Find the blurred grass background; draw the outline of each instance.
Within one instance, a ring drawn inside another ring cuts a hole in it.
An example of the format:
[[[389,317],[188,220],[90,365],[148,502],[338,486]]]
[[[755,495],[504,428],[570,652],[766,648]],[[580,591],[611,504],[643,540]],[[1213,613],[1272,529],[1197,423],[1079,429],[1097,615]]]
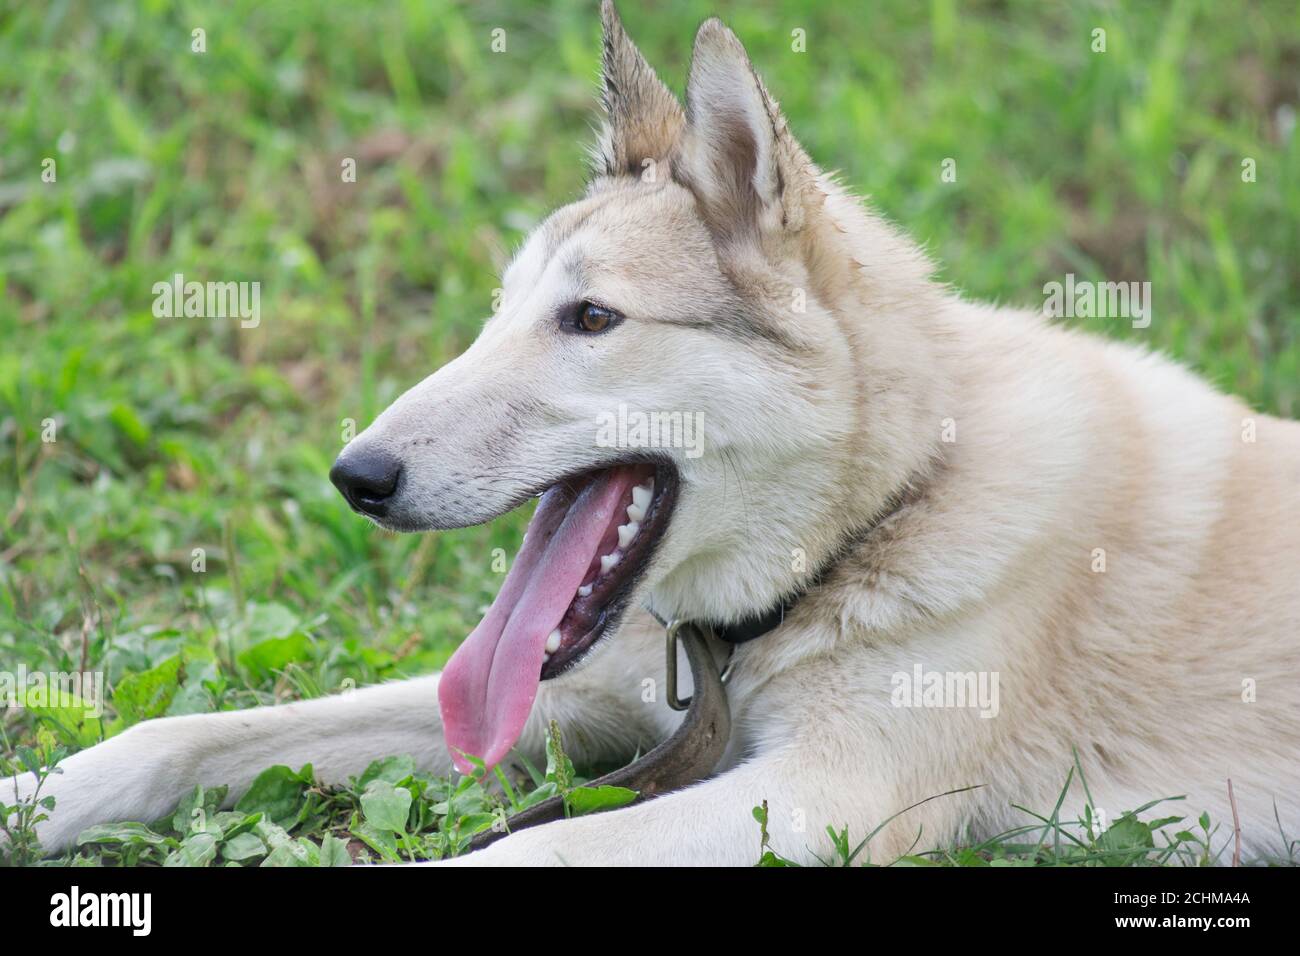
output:
[[[499,586],[492,549],[518,546],[519,515],[485,528],[418,538],[384,535],[351,514],[325,478],[348,418],[363,428],[393,397],[466,347],[488,313],[501,262],[532,224],[581,190],[596,87],[599,27],[595,3],[305,2],[48,2],[0,4],[0,670],[105,670],[114,699],[104,723],[74,723],[38,708],[0,713],[9,742],[31,740],[42,723],[74,747],[140,719],[310,696],[441,665]],[[864,5],[757,0],[673,0],[623,9],[630,34],[679,93],[697,22],[717,12],[739,33],[809,151],[925,244],[942,265],[941,277],[970,296],[1040,307],[1043,283],[1064,277],[1151,281],[1155,320],[1145,332],[1113,319],[1090,324],[1168,350],[1263,411],[1300,415],[1300,168],[1295,123],[1300,81],[1300,7],[1292,2],[1060,3],[882,0]],[[179,272],[196,281],[261,281],[261,324],[152,316],[152,285]],[[957,160],[957,183],[940,181],[941,161]],[[342,159],[356,159],[356,183],[341,182]],[[190,52],[194,28],[206,30],[206,53]],[[57,161],[57,182],[41,182],[44,158]],[[1242,182],[1242,159],[1254,159],[1258,181]],[[1106,29],[1106,53],[1091,52],[1096,27]],[[793,29],[806,30],[806,52],[791,51]],[[42,442],[44,420],[55,419],[57,441]],[[506,52],[490,49],[496,28],[505,30]]]

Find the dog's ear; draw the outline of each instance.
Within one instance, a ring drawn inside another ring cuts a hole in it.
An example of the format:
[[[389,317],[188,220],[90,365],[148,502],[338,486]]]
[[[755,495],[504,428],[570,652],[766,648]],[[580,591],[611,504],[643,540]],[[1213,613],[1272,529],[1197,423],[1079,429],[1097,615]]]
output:
[[[600,175],[643,175],[650,163],[665,164],[679,139],[685,120],[681,105],[673,94],[662,82],[626,33],[612,0],[602,2],[603,38],[603,103],[605,118],[593,155],[595,172]]]
[[[725,241],[741,241],[764,230],[799,229],[803,222],[802,192],[810,177],[808,156],[793,137],[778,106],[756,74],[738,37],[716,17],[703,23],[696,36],[686,93],[687,125],[673,169],[674,177],[695,194],[712,230]]]

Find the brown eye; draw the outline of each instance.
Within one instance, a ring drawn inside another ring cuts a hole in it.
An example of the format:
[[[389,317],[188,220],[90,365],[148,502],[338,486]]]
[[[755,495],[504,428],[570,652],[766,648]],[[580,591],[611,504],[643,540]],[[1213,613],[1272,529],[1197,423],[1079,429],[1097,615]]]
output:
[[[575,326],[578,331],[589,333],[599,333],[604,331],[612,325],[616,317],[615,312],[589,302],[579,304],[575,318]]]

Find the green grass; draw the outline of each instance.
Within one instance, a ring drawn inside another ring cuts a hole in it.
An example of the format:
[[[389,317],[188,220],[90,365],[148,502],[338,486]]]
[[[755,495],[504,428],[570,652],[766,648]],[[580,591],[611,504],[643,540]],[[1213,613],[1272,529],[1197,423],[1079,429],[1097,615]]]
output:
[[[382,535],[349,512],[325,479],[350,419],[360,428],[405,388],[465,348],[488,313],[503,257],[547,210],[580,192],[595,89],[599,26],[593,3],[401,2],[53,2],[0,7],[0,663],[0,670],[103,670],[111,694],[109,711],[95,723],[33,708],[0,712],[7,747],[79,748],[149,716],[238,708],[311,696],[440,667],[497,589],[492,550],[516,546],[522,518],[430,537]],[[1293,3],[1063,4],[892,0],[863,5],[680,0],[623,12],[631,34],[679,92],[695,23],[717,11],[738,31],[807,148],[922,241],[942,265],[942,277],[972,297],[1039,305],[1044,283],[1064,276],[1151,281],[1155,315],[1148,331],[1101,319],[1089,326],[1168,350],[1263,411],[1300,415],[1300,141],[1293,133],[1300,59],[1300,12]],[[151,286],[179,272],[191,279],[262,282],[261,326],[242,330],[235,321],[154,318]],[[346,832],[362,788],[320,797],[295,832],[317,839]],[[408,780],[428,853],[443,830],[435,808],[459,783]],[[152,860],[94,846],[83,860]],[[357,159],[357,182],[340,182],[342,158]],[[1093,28],[1107,29],[1107,52],[1090,52]],[[492,29],[506,29],[507,52],[490,52]],[[957,160],[957,183],[941,182],[941,161]],[[190,52],[193,28],[206,30],[207,52]],[[793,29],[806,30],[807,53],[791,52]],[[57,182],[41,182],[43,159],[56,160]],[[1255,160],[1256,182],[1241,181],[1244,157]]]

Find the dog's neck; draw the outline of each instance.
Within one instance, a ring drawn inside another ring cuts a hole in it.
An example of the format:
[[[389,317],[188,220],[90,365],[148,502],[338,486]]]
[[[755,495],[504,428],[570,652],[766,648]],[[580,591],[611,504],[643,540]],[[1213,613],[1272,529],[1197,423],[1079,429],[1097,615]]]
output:
[[[648,604],[662,616],[731,623],[762,615],[803,590],[877,524],[920,493],[939,462],[944,419],[954,413],[936,323],[946,301],[941,288],[929,281],[930,265],[915,246],[828,181],[823,207],[806,221],[798,265],[803,274],[785,276],[790,283],[809,290],[810,305],[829,314],[838,339],[828,351],[824,405],[810,412],[804,445],[792,441],[781,460],[748,465],[746,474],[724,461],[706,478],[762,505],[751,526],[726,535],[679,564],[656,588]]]

